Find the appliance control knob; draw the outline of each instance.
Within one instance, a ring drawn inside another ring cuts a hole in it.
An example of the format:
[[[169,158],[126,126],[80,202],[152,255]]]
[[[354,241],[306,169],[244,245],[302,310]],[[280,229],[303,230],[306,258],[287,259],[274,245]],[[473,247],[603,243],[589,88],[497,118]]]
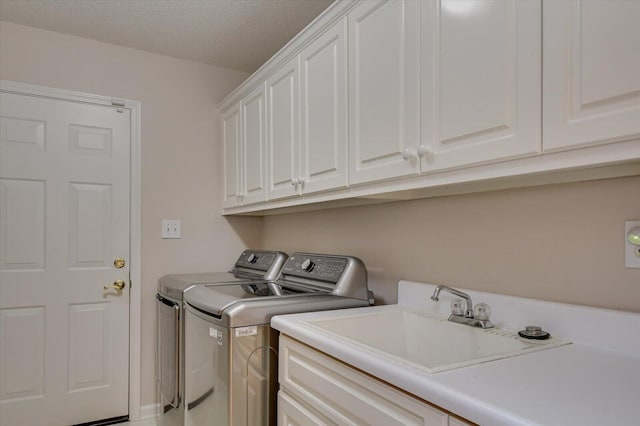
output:
[[[301,267],[304,271],[309,272],[310,272],[314,269],[315,265],[316,264],[312,262],[311,259],[307,258],[302,262]]]
[[[251,253],[248,257],[248,262],[253,264],[257,262],[258,258],[254,253]]]

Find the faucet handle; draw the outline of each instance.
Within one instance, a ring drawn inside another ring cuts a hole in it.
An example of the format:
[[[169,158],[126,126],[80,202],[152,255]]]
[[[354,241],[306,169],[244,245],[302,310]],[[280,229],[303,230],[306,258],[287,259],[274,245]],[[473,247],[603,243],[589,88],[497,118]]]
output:
[[[459,298],[457,298],[452,300],[450,304],[451,310],[452,315],[462,316],[464,315],[466,302]]]
[[[491,313],[491,309],[489,305],[485,303],[479,303],[475,305],[474,310],[474,318],[478,320],[489,320],[490,315]]]

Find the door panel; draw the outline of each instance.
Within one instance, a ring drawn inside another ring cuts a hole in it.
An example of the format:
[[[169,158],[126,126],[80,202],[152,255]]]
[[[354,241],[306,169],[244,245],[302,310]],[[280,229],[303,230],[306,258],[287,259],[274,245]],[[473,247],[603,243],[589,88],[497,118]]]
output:
[[[29,424],[66,425],[128,415],[129,289],[104,291],[103,287],[117,280],[129,281],[129,265],[117,270],[112,262],[117,256],[129,260],[129,202],[130,117],[127,109],[2,92],[0,99],[0,381],[0,424]]]
[[[350,160],[349,183],[357,183],[415,174],[419,171],[415,153],[419,141],[419,112],[420,108],[419,91],[419,2],[392,0],[388,1],[365,1],[349,13],[349,156]]]
[[[240,204],[241,188],[242,183],[241,178],[241,160],[242,156],[241,129],[241,119],[240,102],[225,112],[222,117],[222,134],[224,154],[224,180],[223,189],[224,193],[223,204],[224,207],[232,207]]]
[[[183,374],[180,370],[180,338],[182,331],[180,328],[180,308],[178,304],[163,298],[158,298],[157,306],[158,320],[158,343],[156,356],[157,376],[163,413],[167,403],[176,408],[180,405],[180,392],[183,391],[180,387],[180,375]]]
[[[498,0],[478,2],[443,1],[422,2],[422,148],[426,154],[422,156],[422,172],[540,153],[541,146],[540,115],[541,54],[540,47],[541,6],[539,1],[524,2],[511,0]]]
[[[70,268],[93,268],[97,267],[103,269],[112,267],[113,258],[110,258],[112,242],[112,221],[111,214],[113,210],[112,201],[112,185],[79,183],[72,182],[69,186],[69,245],[70,249],[69,264]]]
[[[264,82],[243,99],[242,104],[242,121],[243,130],[242,134],[243,140],[242,158],[244,159],[242,170],[242,187],[241,195],[243,199],[243,204],[249,204],[266,200],[266,186],[265,182],[266,178],[265,169],[266,130],[265,109],[265,85]]]
[[[84,303],[80,304],[70,304],[69,309],[69,365],[68,380],[70,392],[76,392],[95,387],[109,385],[111,362],[107,357],[110,352],[110,340],[108,324],[117,318],[110,318],[111,311],[109,303]]]
[[[43,365],[45,352],[44,325],[45,312],[43,305],[38,307],[18,308],[14,309],[8,308],[0,309],[0,348],[0,366],[3,378],[0,390],[0,400],[6,404],[23,399],[43,398],[44,394],[44,386],[45,382]],[[1,411],[4,406],[0,406]]]
[[[339,188],[347,186],[348,149],[347,144],[347,75],[346,66],[347,62],[346,49],[347,19],[345,18],[324,33],[301,52],[301,109],[302,129],[301,138],[303,190],[307,193]]]
[[[300,177],[299,165],[300,161],[299,106],[299,69],[298,58],[297,56],[283,66],[272,76],[267,80],[268,108],[268,135],[267,139],[268,149],[268,172],[269,176],[268,183],[268,199],[277,199],[296,195],[296,186],[291,184]]]
[[[5,116],[0,122],[0,137],[5,149],[25,150],[44,151],[45,133],[45,121],[37,120],[32,120]]]
[[[640,24],[640,1],[566,1],[546,2],[544,9],[544,91],[543,95],[544,109],[544,151],[562,150],[575,146],[599,144],[640,138]]]
[[[0,199],[2,203],[2,215],[0,219],[0,231],[4,237],[5,243],[1,252],[0,267],[4,270],[43,270],[45,265],[45,182],[41,180],[0,179]]]

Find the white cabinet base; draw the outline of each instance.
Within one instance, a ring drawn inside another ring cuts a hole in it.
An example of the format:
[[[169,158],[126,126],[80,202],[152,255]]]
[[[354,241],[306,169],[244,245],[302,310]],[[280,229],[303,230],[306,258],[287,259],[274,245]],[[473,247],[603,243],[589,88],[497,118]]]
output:
[[[360,371],[284,335],[280,335],[279,380],[280,384],[278,420],[280,426],[298,424],[314,424],[402,426],[416,425],[429,426],[468,425],[472,424],[451,416],[446,412],[389,385]]]

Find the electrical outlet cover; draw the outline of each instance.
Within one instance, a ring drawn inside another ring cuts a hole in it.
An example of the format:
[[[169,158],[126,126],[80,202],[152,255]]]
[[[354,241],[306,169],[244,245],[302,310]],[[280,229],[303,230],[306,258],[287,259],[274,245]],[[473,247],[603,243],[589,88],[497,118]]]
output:
[[[633,228],[640,225],[640,221],[626,221],[625,224],[624,242],[625,246],[625,267],[630,268],[640,268],[640,247],[634,245],[627,241],[627,236],[629,231]]]
[[[162,220],[162,228],[161,235],[163,239],[177,239],[181,238],[181,220]]]

